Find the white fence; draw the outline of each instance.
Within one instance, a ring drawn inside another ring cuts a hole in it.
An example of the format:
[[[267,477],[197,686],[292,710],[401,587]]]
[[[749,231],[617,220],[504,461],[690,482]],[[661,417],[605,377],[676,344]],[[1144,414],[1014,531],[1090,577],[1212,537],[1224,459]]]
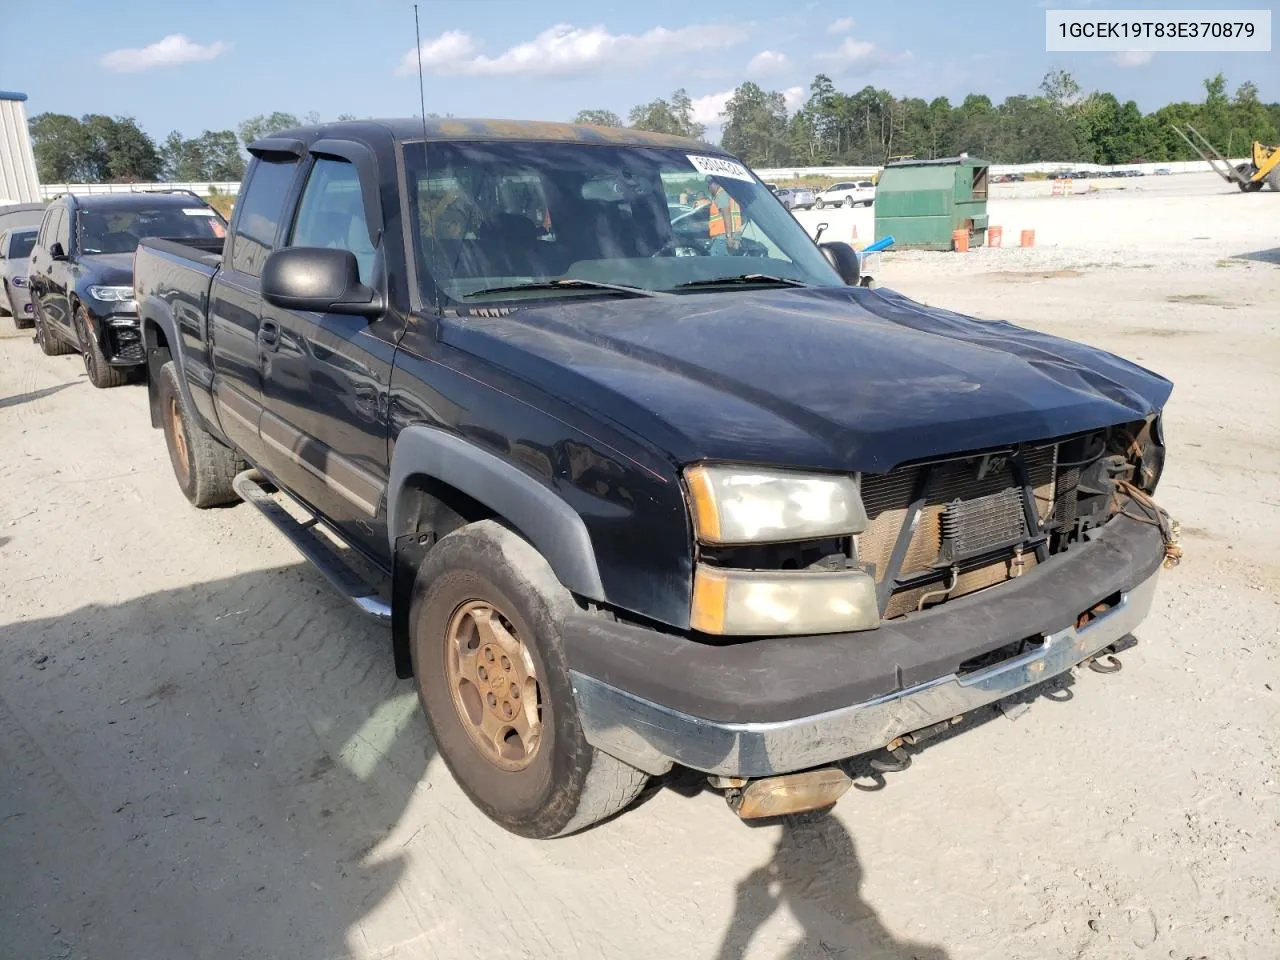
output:
[[[215,193],[226,196],[238,195],[239,182],[174,182],[169,183],[101,184],[45,184],[40,187],[43,200],[64,193],[89,194],[145,192],[163,190],[188,190],[200,196],[208,196]],[[1157,169],[1167,169],[1173,173],[1210,172],[1210,165],[1204,161],[1105,165],[1084,163],[1044,162],[1024,164],[991,164],[991,174],[1022,173],[1052,173],[1060,171],[1079,170],[1092,172],[1135,169],[1151,174]],[[881,166],[835,166],[831,167],[799,167],[760,169],[753,171],[764,181],[773,182],[806,177],[824,178],[834,180],[868,178],[882,170]],[[1244,159],[1231,159],[1230,163],[1234,166],[1248,161]]]
[[[169,183],[98,184],[42,184],[40,188],[42,199],[50,199],[57,195],[69,193],[76,194],[121,194],[170,190],[178,191],[185,190],[190,191],[200,196],[208,196],[216,193],[222,195],[237,195],[240,186],[239,182],[173,182]]]
[[[1203,160],[1193,161],[1104,165],[1087,163],[1045,162],[1022,164],[992,164],[989,171],[993,174],[1020,173],[1024,174],[1033,173],[1047,174],[1056,172],[1077,170],[1093,172],[1136,169],[1150,175],[1157,169],[1167,169],[1173,173],[1211,172],[1210,165]],[[879,166],[841,167],[806,167],[759,169],[753,170],[761,179],[769,182],[807,177],[842,179],[870,177],[884,168]],[[1228,161],[1234,166],[1247,161],[1241,158]]]

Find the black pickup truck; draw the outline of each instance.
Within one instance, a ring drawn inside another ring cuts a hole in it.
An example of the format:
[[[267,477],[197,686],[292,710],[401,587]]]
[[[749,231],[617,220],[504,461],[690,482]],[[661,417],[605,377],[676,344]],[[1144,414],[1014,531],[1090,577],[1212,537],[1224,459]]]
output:
[[[858,287],[857,258],[845,244],[815,245],[767,187],[738,161],[704,144],[631,130],[451,119],[337,123],[257,141],[221,255],[160,239],[141,242],[134,276],[149,373],[152,426],[163,428],[179,486],[199,508],[243,498],[257,506],[361,608],[387,621],[398,674],[414,677],[437,746],[456,778],[485,814],[523,836],[560,836],[618,811],[673,764],[703,772],[744,819],[829,806],[850,784],[848,759],[913,744],[968,712],[1119,648],[1151,607],[1159,568],[1176,557],[1175,526],[1151,498],[1165,461],[1160,416],[1172,384],[1116,356],[1051,336],[927,307],[891,291]],[[705,235],[671,228],[679,195],[717,198]],[[370,586],[353,568],[372,564],[387,580]]]

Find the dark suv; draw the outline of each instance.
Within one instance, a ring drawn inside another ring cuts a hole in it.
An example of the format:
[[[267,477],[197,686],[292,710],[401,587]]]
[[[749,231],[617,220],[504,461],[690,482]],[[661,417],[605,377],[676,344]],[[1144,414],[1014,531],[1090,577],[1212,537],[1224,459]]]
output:
[[[142,372],[143,357],[133,286],[133,255],[142,237],[174,238],[192,245],[220,249],[227,225],[218,213],[195,194],[183,191],[60,197],[48,204],[30,260],[29,281],[35,324],[35,338],[47,356],[78,350],[83,356],[88,377],[96,387],[113,387],[126,382],[134,371]]]

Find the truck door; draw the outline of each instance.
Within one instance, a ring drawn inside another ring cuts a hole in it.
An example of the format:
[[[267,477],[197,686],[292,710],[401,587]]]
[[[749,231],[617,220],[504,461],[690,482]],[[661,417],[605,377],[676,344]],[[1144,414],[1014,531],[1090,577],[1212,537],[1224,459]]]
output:
[[[393,310],[378,319],[284,309],[263,303],[262,324],[279,330],[264,382],[264,408],[260,430],[281,481],[321,511],[355,545],[377,559],[386,553],[385,491],[388,475],[388,436],[386,412],[389,378],[396,344],[403,330],[404,318]],[[291,223],[284,230],[280,246],[319,247],[350,250],[356,257],[363,283],[377,286],[375,240],[381,233],[381,217],[372,158],[361,145],[323,140],[312,148],[346,152],[361,162],[361,168],[347,158],[330,154],[314,155]]]
[[[281,150],[256,153],[236,206],[223,264],[210,293],[211,360],[213,369],[213,394],[219,421],[228,438],[261,467],[272,469],[259,432],[263,400],[263,369],[272,348],[271,331],[260,330],[261,299],[260,278],[262,266],[275,245],[287,200],[299,167],[299,154]]]

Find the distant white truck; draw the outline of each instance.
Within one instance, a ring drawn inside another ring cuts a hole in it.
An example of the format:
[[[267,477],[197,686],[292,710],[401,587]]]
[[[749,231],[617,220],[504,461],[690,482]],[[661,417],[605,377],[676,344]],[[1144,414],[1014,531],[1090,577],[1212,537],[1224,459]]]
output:
[[[875,184],[869,180],[838,182],[824,191],[818,193],[813,202],[814,209],[822,209],[827,206],[840,206],[851,207],[857,205],[871,206],[874,202],[876,191]]]

